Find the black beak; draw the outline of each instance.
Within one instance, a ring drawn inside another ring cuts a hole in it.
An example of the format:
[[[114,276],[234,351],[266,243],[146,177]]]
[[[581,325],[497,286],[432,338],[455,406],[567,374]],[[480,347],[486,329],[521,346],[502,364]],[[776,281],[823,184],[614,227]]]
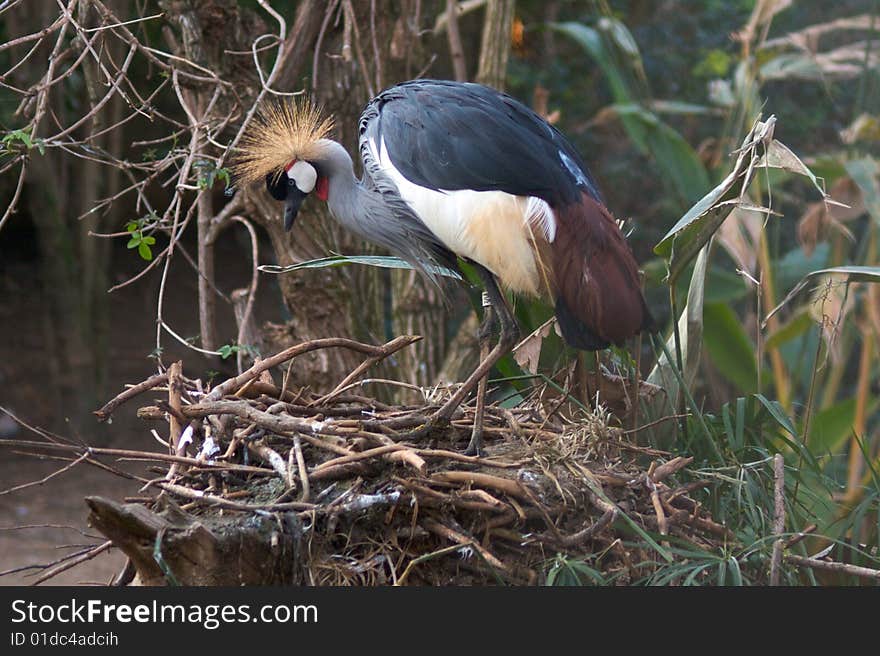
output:
[[[284,220],[284,227],[286,231],[290,231],[292,227],[301,205],[307,196],[307,194],[298,189],[292,182],[288,187],[285,201]]]

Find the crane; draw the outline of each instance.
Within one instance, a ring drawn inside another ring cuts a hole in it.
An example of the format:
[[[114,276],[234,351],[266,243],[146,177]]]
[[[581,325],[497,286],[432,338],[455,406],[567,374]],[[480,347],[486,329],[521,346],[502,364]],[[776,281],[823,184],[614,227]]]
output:
[[[333,126],[314,106],[292,102],[271,104],[256,115],[241,141],[235,172],[243,184],[264,180],[270,194],[285,203],[284,224],[289,231],[305,198],[311,194],[328,203],[330,214],[345,228],[403,258],[429,278],[435,280],[439,266],[457,270],[457,257],[472,263],[484,286],[484,316],[479,335],[484,357],[465,383],[429,418],[429,427],[448,421],[465,397],[477,387],[477,416],[466,454],[480,454],[486,374],[515,344],[519,329],[499,285],[516,293],[542,297],[553,303],[562,335],[570,346],[589,351],[601,350],[651,328],[653,322],[640,288],[638,266],[624,237],[605,204],[580,154],[556,128],[514,98],[480,84],[423,79],[400,83],[380,93],[368,103],[359,120],[359,148],[363,166],[362,179],[356,177],[351,156],[341,144],[328,138]],[[498,342],[490,351],[488,347],[495,328],[501,329]]]

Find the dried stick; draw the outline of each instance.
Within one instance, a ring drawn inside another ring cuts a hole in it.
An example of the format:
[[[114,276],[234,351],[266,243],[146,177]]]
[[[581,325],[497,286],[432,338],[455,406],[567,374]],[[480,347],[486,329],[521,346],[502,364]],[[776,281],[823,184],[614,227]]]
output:
[[[788,549],[800,542],[811,534],[815,532],[818,528],[816,524],[810,524],[803,530],[790,537],[784,544],[784,548]]]
[[[505,573],[510,573],[509,567],[485,548],[477,541],[458,532],[431,518],[428,517],[423,519],[421,523],[424,528],[433,533],[444,538],[457,543],[464,547],[469,547],[477,551],[484,560],[492,567]]]
[[[268,473],[268,469],[233,463],[200,461],[194,458],[169,454],[123,449],[81,446],[82,445],[19,440],[0,440],[0,447],[19,447],[50,450],[70,451],[79,453],[86,456],[100,455],[115,456],[123,460],[156,461],[186,464],[196,467],[210,469],[224,469],[235,470],[245,473]]]
[[[650,477],[652,482],[657,483],[685,467],[693,461],[693,457],[683,457],[679,456],[654,468]]]
[[[344,447],[333,443],[325,439],[321,439],[305,434],[295,434],[300,438],[316,448],[327,450],[340,455],[349,455],[353,453],[350,449]]]
[[[880,570],[874,569],[833,561],[829,561],[806,557],[803,557],[792,554],[784,554],[783,559],[787,562],[799,566],[853,575],[862,578],[867,578],[880,580]]]
[[[247,293],[248,297],[247,303],[238,328],[237,343],[240,346],[244,345],[245,336],[250,322],[258,285],[259,277],[259,250],[258,239],[253,225],[246,219],[238,215],[232,215],[231,220],[242,223],[247,230],[251,241],[252,269],[251,283]],[[243,353],[240,348],[237,353],[237,369],[239,373],[243,370]]]
[[[117,407],[134,397],[153,388],[166,384],[168,381],[168,374],[156,374],[144,381],[127,389],[109,401],[100,409],[93,412],[100,422],[106,421]]]
[[[648,477],[647,484],[650,490],[650,497],[656,516],[659,533],[664,536],[668,535],[668,522],[660,499],[658,487],[653,481],[653,477]],[[669,547],[668,542],[664,541],[663,546]]]
[[[354,41],[356,57],[361,71],[368,97],[371,98],[375,96],[378,90],[374,88],[373,82],[370,78],[361,44],[361,38],[355,14],[350,0],[343,0],[343,8],[346,20],[348,21],[354,33]]]
[[[780,579],[780,569],[783,553],[783,540],[781,536],[784,530],[785,513],[784,504],[784,457],[778,452],[774,457],[774,533],[777,537],[773,546],[770,571],[770,586],[778,586]]]
[[[384,459],[391,462],[399,462],[411,468],[424,477],[427,473],[427,466],[425,460],[418,455],[413,448],[407,447],[402,450],[398,450],[384,455]],[[390,439],[384,436],[379,436],[379,441],[382,445],[387,446],[394,444]]]
[[[339,395],[355,387],[367,384],[374,383],[384,384],[401,387],[419,392],[423,391],[423,387],[409,383],[387,379],[377,378],[367,378],[358,381],[354,381],[347,384],[343,381],[331,392],[317,400],[310,403],[310,405],[320,406],[328,402],[337,400]],[[346,380],[351,379],[363,371],[360,367],[368,368],[370,365],[365,362],[361,364],[354,373],[346,377]]]
[[[62,14],[49,26],[38,32],[7,41],[7,42],[0,44],[0,52],[9,48],[13,47],[36,40],[41,40],[46,36],[57,30],[66,20],[66,17]]]
[[[365,360],[341,381],[334,390],[309,404],[311,406],[315,406],[326,405],[332,402],[343,392],[347,390],[355,379],[375,364],[397,351],[409,345],[409,343],[403,343],[393,350],[376,354],[371,356]]]
[[[403,445],[395,444],[389,444],[349,455],[343,456],[326,461],[314,468],[312,472],[318,472],[324,469],[338,465],[356,462],[391,453],[391,452],[405,450],[409,448]]]
[[[274,450],[263,443],[247,443],[248,450],[255,454],[271,466],[280,477],[285,484],[288,484],[290,477],[290,473],[284,459]]]
[[[397,504],[400,497],[400,492],[396,490],[390,492],[381,494],[360,494],[341,504],[327,506],[321,509],[320,512],[337,515],[340,514],[359,513],[377,507],[383,507]]]
[[[2,496],[27,488],[41,485],[53,478],[71,469],[85,460],[89,458],[89,453],[87,452],[79,456],[79,457],[60,469],[53,472],[39,480],[33,481],[15,486],[11,488],[0,491],[0,496]]]
[[[250,380],[258,377],[260,373],[305,353],[325,348],[346,348],[373,356],[386,357],[405,347],[422,339],[420,336],[403,335],[396,338],[380,346],[371,345],[344,338],[329,338],[313,340],[290,347],[273,356],[266,358],[238,376],[232,378],[217,386],[205,397],[205,401],[216,401],[228,394],[232,394]]]
[[[182,361],[178,361],[171,364],[168,370],[168,399],[169,443],[171,452],[175,455],[180,456],[185,455],[186,443],[181,441],[183,430],[183,423],[180,418],[181,417],[183,385],[182,378]],[[177,475],[180,468],[180,463],[176,462],[171,465],[166,476],[166,480],[173,480]]]
[[[341,436],[347,436],[360,432],[357,428],[339,427],[330,421],[322,421],[272,414],[255,408],[245,401],[204,401],[183,408],[184,415],[190,418],[199,418],[211,415],[233,415],[254,423],[267,430],[278,434],[294,433],[319,434]]]
[[[518,468],[524,465],[526,461],[508,462],[503,462],[495,461],[477,456],[468,456],[457,452],[440,449],[414,449],[415,454],[425,457],[429,457],[440,458],[468,463],[478,463],[482,467],[491,467],[503,469]]]
[[[418,564],[447,554],[460,551],[462,547],[460,545],[456,544],[413,558],[407,565],[403,573],[394,584],[396,586],[402,586],[408,577],[413,568]]]
[[[519,499],[532,502],[533,498],[518,481],[477,472],[454,471],[450,470],[433,473],[430,480],[453,483],[464,483],[494,489]]]
[[[458,17],[464,16],[466,14],[480,8],[486,4],[486,0],[464,0],[460,2],[457,2],[456,13]],[[446,28],[448,20],[448,11],[445,10],[437,15],[433,29],[434,35],[438,35]]]
[[[169,441],[173,453],[177,455],[182,455],[180,443],[180,438],[183,431],[182,423],[179,418],[182,417],[182,395],[183,391],[182,374],[182,361],[178,361],[171,364],[168,371],[168,383],[169,423],[170,437]]]
[[[573,534],[565,536],[558,537],[554,535],[540,535],[536,537],[538,541],[570,548],[578,546],[586,542],[595,536],[616,519],[618,512],[616,508],[613,507],[606,510],[598,520],[589,526]]]
[[[113,543],[109,540],[92,549],[53,568],[45,572],[32,582],[33,587],[38,585],[82,563],[87,561],[108,550],[112,547]]]
[[[250,512],[294,510],[299,511],[314,511],[317,507],[313,503],[289,502],[270,504],[247,504],[230,501],[221,497],[199,490],[192,489],[184,486],[157,480],[156,485],[166,491],[182,497],[231,510],[246,511]]]
[[[310,488],[309,479],[302,451],[300,435],[296,434],[293,439],[294,443],[294,447],[292,450],[295,454],[297,465],[302,487],[301,502],[309,502]]]

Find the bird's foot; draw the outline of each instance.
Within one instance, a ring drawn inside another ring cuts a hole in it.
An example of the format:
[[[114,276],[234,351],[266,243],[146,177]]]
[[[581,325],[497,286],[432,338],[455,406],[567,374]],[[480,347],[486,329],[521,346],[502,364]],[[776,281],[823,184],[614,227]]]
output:
[[[464,455],[469,456],[476,456],[477,458],[481,458],[485,455],[483,452],[483,447],[479,442],[475,443],[472,438],[467,447],[464,451]]]
[[[471,438],[464,452],[464,455],[471,456],[482,457],[484,454],[482,448],[482,426],[479,427],[475,426],[471,436]]]

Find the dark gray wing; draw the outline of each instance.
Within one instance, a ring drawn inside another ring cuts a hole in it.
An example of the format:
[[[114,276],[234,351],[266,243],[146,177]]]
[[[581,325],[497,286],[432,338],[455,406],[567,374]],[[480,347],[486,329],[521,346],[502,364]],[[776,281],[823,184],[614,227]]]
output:
[[[530,109],[509,96],[483,85],[436,80],[417,80],[398,85],[381,93],[367,106],[360,124],[362,153],[367,130],[378,141],[383,138],[393,164],[407,179],[423,187],[441,190],[470,189],[480,191],[499,190],[516,195],[540,197],[554,206],[578,201],[583,191],[602,202],[598,190],[579,154],[563,135]]]

